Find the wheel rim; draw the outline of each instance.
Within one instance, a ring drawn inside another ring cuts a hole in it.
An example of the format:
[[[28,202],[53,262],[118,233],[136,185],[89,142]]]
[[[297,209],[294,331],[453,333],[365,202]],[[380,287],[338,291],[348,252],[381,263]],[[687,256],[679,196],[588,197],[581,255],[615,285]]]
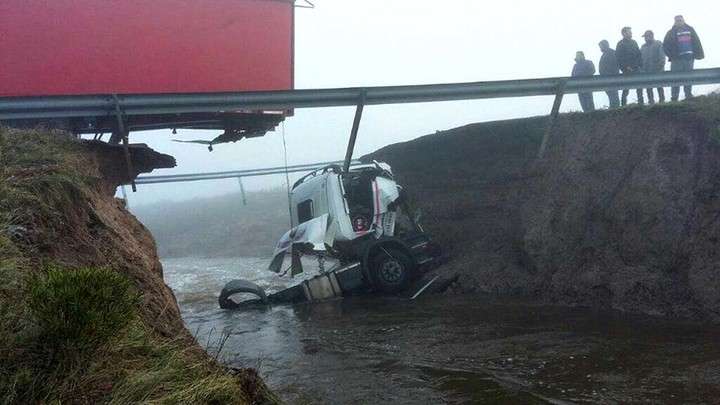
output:
[[[389,283],[397,283],[401,281],[404,270],[403,265],[399,261],[394,259],[391,259],[384,262],[380,268],[379,274],[383,280]]]

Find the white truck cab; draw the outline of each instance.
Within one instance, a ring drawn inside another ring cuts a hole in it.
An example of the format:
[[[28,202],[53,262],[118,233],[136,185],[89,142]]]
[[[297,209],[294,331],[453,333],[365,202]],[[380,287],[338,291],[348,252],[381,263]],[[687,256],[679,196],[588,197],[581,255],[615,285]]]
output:
[[[329,245],[334,241],[350,241],[374,232],[378,238],[383,235],[394,236],[395,209],[391,209],[393,203],[399,199],[401,188],[393,179],[391,168],[385,163],[374,163],[374,164],[355,166],[347,173],[342,173],[338,167],[328,167],[311,173],[299,180],[293,187],[291,195],[291,207],[293,223],[300,225],[327,215],[327,230],[330,238]]]
[[[378,289],[390,292],[400,290],[414,277],[418,267],[432,260],[433,256],[430,242],[420,226],[411,216],[400,186],[394,180],[391,167],[385,163],[375,162],[369,164],[354,166],[346,173],[338,166],[329,166],[309,173],[294,184],[290,198],[293,223],[297,224],[281,238],[276,248],[271,270],[279,272],[283,256],[294,246],[303,252],[332,256],[344,263],[361,262],[367,280]]]
[[[295,226],[282,236],[276,247],[269,270],[281,273],[286,256],[290,256],[292,275],[303,272],[300,255],[312,255],[338,259],[339,266],[302,283],[268,296],[255,284],[240,280],[228,283],[221,293],[219,300],[221,308],[237,307],[228,297],[239,292],[248,292],[258,295],[263,303],[296,302],[328,299],[359,291],[377,291],[395,294],[404,290],[421,275],[423,270],[440,258],[440,249],[430,239],[412,216],[401,187],[396,183],[390,166],[384,163],[374,163],[354,166],[346,173],[337,165],[325,167],[309,173],[294,184],[290,197],[292,222]]]

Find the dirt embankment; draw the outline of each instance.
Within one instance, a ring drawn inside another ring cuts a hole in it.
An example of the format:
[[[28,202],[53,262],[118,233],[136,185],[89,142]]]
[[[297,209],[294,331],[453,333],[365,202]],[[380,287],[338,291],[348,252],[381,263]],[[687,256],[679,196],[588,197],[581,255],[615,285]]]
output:
[[[448,270],[461,272],[461,286],[468,291],[529,296],[550,303],[596,306],[675,317],[720,320],[720,198],[720,97],[714,96],[686,103],[561,116],[554,127],[548,152],[542,161],[535,158],[547,121],[544,117],[470,125],[384,148],[367,157],[389,162],[424,213],[424,223],[456,258]]]
[[[130,148],[134,173],[128,173],[122,148],[99,142],[80,142],[61,132],[23,131],[0,128],[0,248],[0,266],[5,284],[0,290],[0,326],[11,325],[12,329],[4,330],[1,359],[6,362],[0,375],[0,402],[59,401],[73,403],[156,401],[165,403],[216,402],[246,403],[272,399],[253,370],[238,370],[234,376],[223,369],[199,347],[183,323],[175,297],[163,279],[163,271],[152,235],[114,196],[117,186],[144,172],[176,165],[174,158],[141,146]],[[42,275],[47,266],[65,269],[109,269],[128,278],[141,296],[136,319],[106,344],[68,357],[72,350],[46,348],[40,323],[34,319],[27,303],[33,281]],[[39,381],[34,374],[47,376],[45,381]],[[27,373],[37,367],[37,372]]]
[[[129,277],[142,293],[141,314],[145,321],[165,336],[189,335],[183,325],[178,306],[171,290],[164,284],[162,267],[157,254],[153,237],[141,223],[125,209],[122,201],[114,197],[116,188],[142,172],[149,172],[157,168],[175,167],[175,158],[141,147],[131,148],[131,158],[135,173],[128,173],[122,147],[99,142],[80,142],[66,141],[52,145],[77,165],[71,169],[78,179],[91,179],[79,184],[69,182],[53,184],[52,176],[58,168],[52,164],[43,166],[27,167],[11,173],[10,181],[15,182],[39,180],[38,176],[48,178],[47,187],[36,187],[37,192],[42,195],[49,212],[54,212],[55,218],[45,218],[41,211],[18,231],[17,239],[32,249],[36,260],[53,263],[69,268],[92,267],[109,267]],[[8,153],[25,153],[22,148]],[[60,137],[68,136],[63,134],[55,134]]]

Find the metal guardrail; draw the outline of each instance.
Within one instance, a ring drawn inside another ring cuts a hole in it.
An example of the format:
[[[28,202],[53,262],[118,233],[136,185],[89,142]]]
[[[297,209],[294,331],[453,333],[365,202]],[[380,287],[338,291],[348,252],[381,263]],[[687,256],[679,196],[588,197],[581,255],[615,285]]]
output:
[[[639,74],[628,76],[561,77],[537,79],[425,85],[369,87],[233,93],[204,93],[194,94],[63,96],[20,98],[0,98],[0,121],[10,120],[85,117],[103,117],[115,114],[118,103],[124,115],[144,115],[247,111],[279,111],[294,108],[357,106],[362,99],[365,105],[412,103],[533,96],[556,95],[560,87],[565,94],[632,88],[647,88],[720,83],[720,68],[695,70],[691,72],[666,72],[654,74]]]
[[[276,174],[280,174],[302,172],[307,172],[332,165],[337,165],[341,166],[345,161],[331,161],[316,163],[288,166],[287,168],[283,167],[277,167],[258,169],[254,169],[231,171],[170,175],[148,176],[140,176],[135,181],[136,184],[154,184],[184,182],[238,178],[263,176]],[[355,165],[361,164],[360,160],[353,160],[351,163]]]

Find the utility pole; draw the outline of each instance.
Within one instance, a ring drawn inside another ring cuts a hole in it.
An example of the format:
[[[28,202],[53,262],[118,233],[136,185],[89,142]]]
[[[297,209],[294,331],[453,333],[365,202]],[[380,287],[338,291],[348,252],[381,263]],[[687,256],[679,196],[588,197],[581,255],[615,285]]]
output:
[[[237,178],[241,193],[242,201],[244,206],[247,206],[246,194],[245,191],[243,181],[241,176],[237,177]]]

